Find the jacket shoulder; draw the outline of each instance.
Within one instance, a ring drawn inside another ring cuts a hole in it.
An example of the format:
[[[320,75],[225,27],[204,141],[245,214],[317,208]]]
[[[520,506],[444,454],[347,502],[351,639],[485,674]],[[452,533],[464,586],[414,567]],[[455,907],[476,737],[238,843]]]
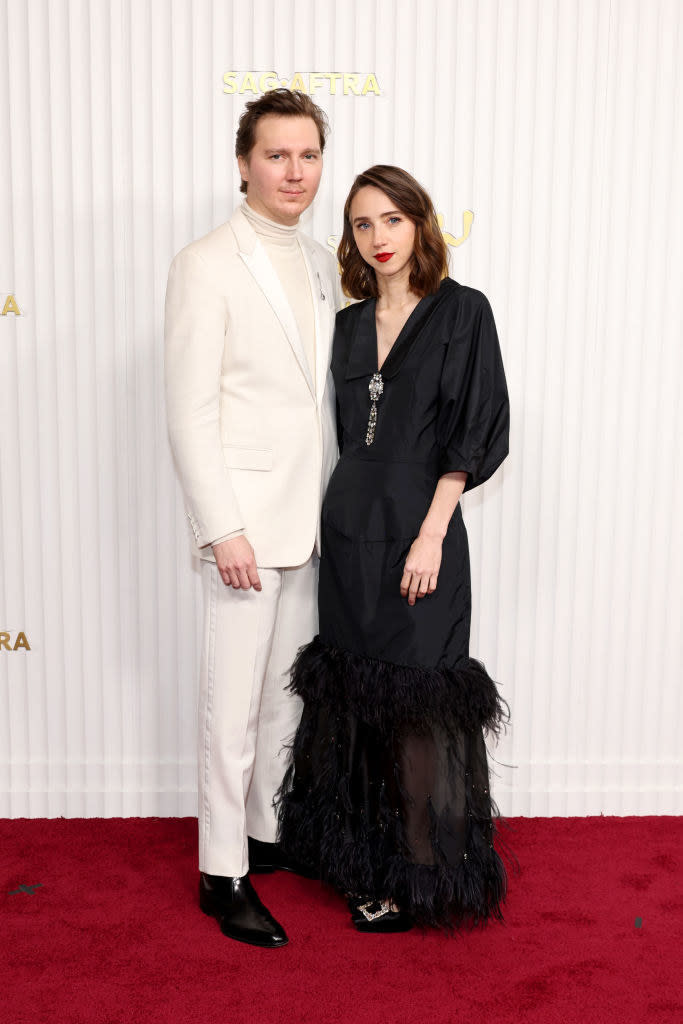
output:
[[[189,256],[197,257],[209,264],[224,260],[228,255],[236,254],[238,250],[237,242],[229,221],[214,229],[205,235],[189,243],[176,255],[175,260],[179,260]]]
[[[309,253],[313,255],[327,269],[330,274],[336,273],[336,259],[333,253],[323,245],[301,231],[299,235],[300,240],[307,246]]]

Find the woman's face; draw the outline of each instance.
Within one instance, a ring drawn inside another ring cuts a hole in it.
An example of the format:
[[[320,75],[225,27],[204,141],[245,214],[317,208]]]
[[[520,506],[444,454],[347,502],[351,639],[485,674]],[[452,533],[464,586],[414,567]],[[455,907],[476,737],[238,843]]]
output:
[[[409,277],[415,241],[415,226],[385,193],[373,186],[364,186],[356,194],[351,203],[349,215],[355,241],[362,258],[375,272],[379,281],[390,279],[402,274]]]

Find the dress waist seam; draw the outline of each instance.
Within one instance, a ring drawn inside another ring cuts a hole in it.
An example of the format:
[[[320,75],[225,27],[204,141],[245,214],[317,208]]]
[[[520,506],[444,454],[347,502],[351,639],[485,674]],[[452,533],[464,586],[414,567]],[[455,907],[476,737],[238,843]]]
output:
[[[398,465],[421,466],[434,469],[438,467],[438,461],[433,459],[389,459],[382,457],[373,458],[362,455],[356,455],[343,453],[340,457],[340,462],[349,461],[378,465],[380,464],[389,466]]]

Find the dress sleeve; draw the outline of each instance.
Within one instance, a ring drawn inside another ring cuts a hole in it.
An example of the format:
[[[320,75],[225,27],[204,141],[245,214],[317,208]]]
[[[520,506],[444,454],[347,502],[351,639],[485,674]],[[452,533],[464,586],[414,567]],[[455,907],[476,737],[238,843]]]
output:
[[[509,417],[508,395],[501,354],[493,314],[488,300],[479,293],[481,301],[471,308],[460,308],[457,321],[449,339],[441,376],[437,425],[437,440],[440,450],[439,474],[459,471],[468,473],[465,490],[469,490],[486,481],[502,463],[508,453]]]

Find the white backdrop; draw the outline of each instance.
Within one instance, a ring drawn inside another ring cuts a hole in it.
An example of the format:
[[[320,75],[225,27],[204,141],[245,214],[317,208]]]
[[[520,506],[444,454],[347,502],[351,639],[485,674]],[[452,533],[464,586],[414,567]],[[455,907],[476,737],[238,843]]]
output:
[[[322,242],[339,233],[342,202],[355,173],[378,161],[410,169],[431,191],[451,242],[465,235],[466,210],[475,215],[466,239],[451,248],[452,276],[487,293],[497,318],[513,406],[511,456],[494,481],[465,500],[475,592],[472,653],[484,660],[512,707],[513,725],[496,750],[495,796],[506,814],[681,813],[681,476],[679,456],[683,261],[682,152],[683,5],[677,0],[254,0],[0,0],[0,308],[0,507],[0,816],[191,815],[196,807],[194,758],[199,592],[165,431],[162,389],[162,315],[167,268],[175,251],[228,218],[239,196],[232,151],[237,116],[266,71],[314,92],[333,122],[323,186],[305,228]]]

